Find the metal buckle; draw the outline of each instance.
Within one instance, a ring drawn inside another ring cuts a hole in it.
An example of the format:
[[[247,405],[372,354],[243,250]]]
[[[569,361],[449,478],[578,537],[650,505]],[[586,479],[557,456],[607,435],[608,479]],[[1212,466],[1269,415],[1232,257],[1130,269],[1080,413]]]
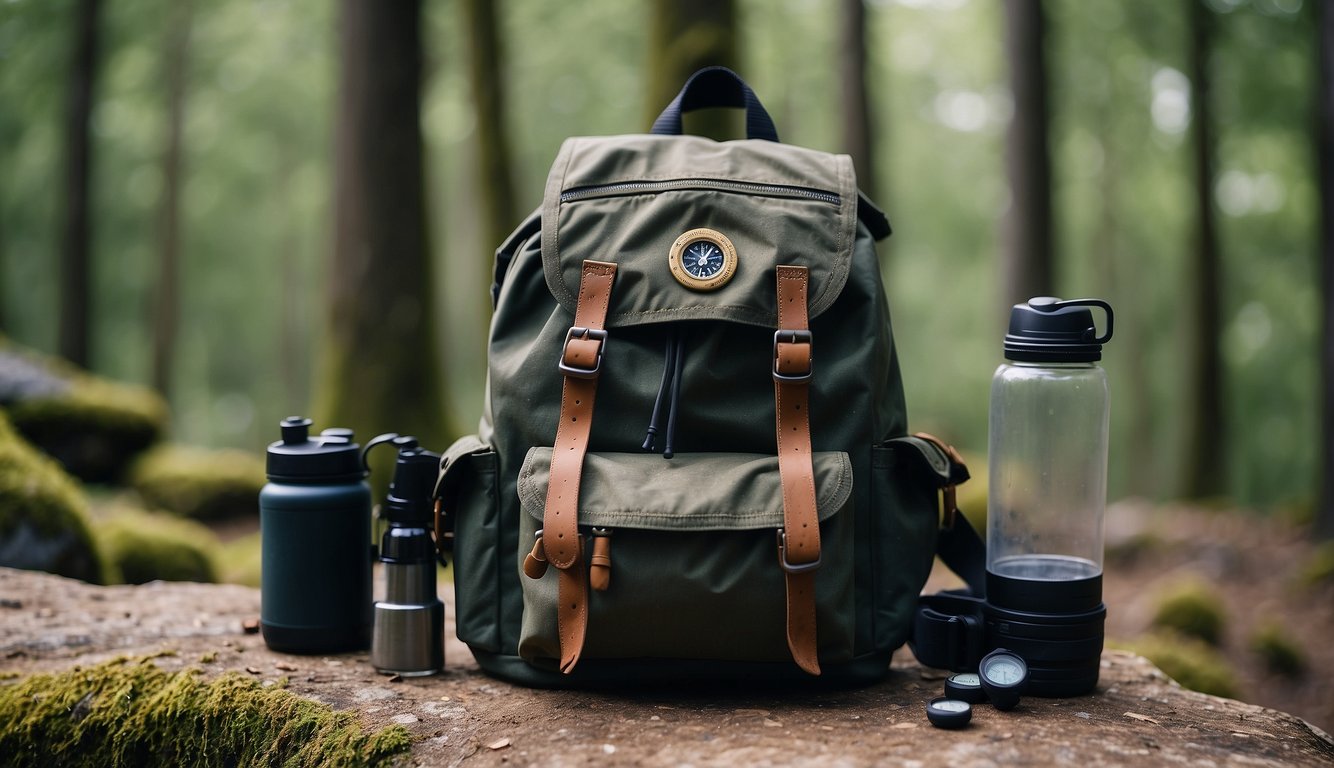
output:
[[[807,381],[811,378],[813,370],[813,336],[809,330],[780,330],[774,332],[773,351],[773,363],[772,374],[775,380],[792,383],[798,383]],[[780,343],[805,343],[812,346],[812,363],[804,374],[792,375],[781,374],[778,369],[778,348]]]
[[[563,344],[561,356],[558,367],[561,373],[567,376],[584,379],[593,378],[599,374],[603,358],[603,350],[607,336],[607,331],[599,329],[592,329],[575,326],[568,330]],[[581,339],[591,339],[600,342],[594,366],[590,368],[580,368],[566,364],[566,357],[570,342],[576,338]]]
[[[787,560],[786,555],[786,534],[785,530],[780,528],[776,531],[778,542],[778,556],[780,565],[785,572],[792,574],[798,574],[813,571],[819,568],[822,562],[822,554],[814,561],[810,563],[794,565]]]

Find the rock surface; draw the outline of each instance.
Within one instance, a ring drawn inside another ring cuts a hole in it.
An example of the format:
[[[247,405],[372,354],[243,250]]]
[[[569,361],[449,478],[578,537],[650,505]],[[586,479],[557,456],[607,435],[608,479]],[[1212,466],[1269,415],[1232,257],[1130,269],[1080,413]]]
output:
[[[358,713],[368,729],[401,723],[418,739],[406,763],[425,766],[481,765],[847,765],[886,764],[927,766],[1020,765],[1135,765],[1158,764],[1334,765],[1334,739],[1301,720],[1281,712],[1182,690],[1141,657],[1114,651],[1105,653],[1097,694],[1064,700],[1026,699],[1011,713],[977,705],[970,727],[952,732],[933,729],[926,721],[923,704],[941,693],[941,674],[921,668],[905,650],[898,654],[889,680],[865,689],[833,692],[706,690],[645,690],[635,694],[527,690],[484,677],[447,626],[446,673],[429,679],[399,680],[376,675],[364,654],[297,656],[269,652],[258,634],[246,634],[244,624],[259,614],[259,591],[239,586],[157,582],[141,586],[99,587],[42,573],[0,569],[0,683],[34,672],[58,671],[126,655],[168,654],[154,660],[166,670],[197,666],[212,674],[236,670],[266,681],[286,678],[292,692]]]

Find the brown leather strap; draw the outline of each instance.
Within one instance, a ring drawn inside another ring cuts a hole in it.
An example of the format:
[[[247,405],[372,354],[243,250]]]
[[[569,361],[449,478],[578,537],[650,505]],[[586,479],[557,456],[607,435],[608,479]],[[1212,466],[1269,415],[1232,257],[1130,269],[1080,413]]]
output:
[[[815,600],[815,573],[821,561],[818,511],[816,500],[809,413],[809,381],[812,371],[812,339],[808,324],[808,269],[800,266],[778,266],[777,271],[778,329],[774,338],[773,374],[775,383],[777,444],[784,513],[784,528],[779,532],[778,555],[786,576],[788,645],[794,661],[805,671],[813,675],[820,675],[817,648]]]
[[[561,671],[567,673],[572,671],[580,656],[586,633],[588,613],[588,586],[577,519],[579,492],[583,461],[589,440],[597,385],[606,337],[604,326],[617,265],[611,263],[584,260],[574,322],[563,346],[559,369],[564,375],[560,415],[553,450],[544,515],[542,543],[548,563],[559,570],[558,624],[561,647]]]

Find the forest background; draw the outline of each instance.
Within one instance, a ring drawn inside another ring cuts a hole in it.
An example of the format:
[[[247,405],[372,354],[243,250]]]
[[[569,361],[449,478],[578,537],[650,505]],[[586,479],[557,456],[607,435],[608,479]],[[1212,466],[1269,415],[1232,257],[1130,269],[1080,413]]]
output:
[[[290,413],[343,418],[330,391],[348,368],[380,367],[397,379],[425,381],[428,406],[395,400],[358,432],[416,431],[435,447],[475,426],[482,403],[490,262],[498,238],[538,203],[549,163],[565,136],[642,132],[680,84],[682,67],[711,54],[742,73],[771,110],[784,142],[855,154],[863,183],[896,227],[882,255],[913,428],[940,434],[977,457],[985,454],[988,394],[1009,304],[1038,293],[1106,298],[1118,310],[1105,361],[1113,392],[1110,497],[1223,497],[1245,506],[1312,513],[1319,497],[1324,312],[1317,118],[1320,88],[1318,3],[1284,0],[992,2],[988,0],[742,0],[720,3],[507,0],[410,4],[418,52],[420,152],[395,174],[423,179],[424,261],[412,274],[430,277],[423,306],[394,305],[421,322],[384,345],[398,348],[392,366],[372,348],[339,343],[335,305],[362,291],[366,327],[396,323],[373,282],[339,287],[340,185],[336,148],[353,128],[338,86],[356,42],[339,31],[339,4],[312,0],[236,0],[201,4],[168,0],[8,0],[0,3],[0,329],[16,343],[70,357],[108,378],[155,384],[169,397],[177,442],[261,451]],[[88,6],[96,16],[87,105],[87,214],[80,225],[71,218],[70,122]],[[62,260],[72,227],[86,227],[87,264],[77,276]],[[63,336],[78,302],[85,308],[83,360]],[[62,283],[86,277],[82,303]]]

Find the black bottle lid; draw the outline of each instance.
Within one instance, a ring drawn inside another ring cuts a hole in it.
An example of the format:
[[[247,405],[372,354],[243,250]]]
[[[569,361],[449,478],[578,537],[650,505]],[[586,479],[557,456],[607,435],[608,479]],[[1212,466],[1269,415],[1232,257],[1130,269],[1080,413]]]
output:
[[[392,441],[398,449],[394,476],[390,487],[385,513],[391,524],[430,524],[434,515],[434,490],[439,470],[440,455],[420,447],[415,437],[401,437]]]
[[[1036,297],[1023,304],[1014,305],[1011,313],[1008,332],[1004,340],[1005,358],[1020,362],[1093,362],[1101,359],[1102,345],[1111,339],[1113,327],[1113,311],[1109,304],[1097,299],[1062,300],[1054,297]],[[1100,307],[1106,315],[1106,329],[1103,335],[1098,335],[1090,307]]]
[[[312,420],[294,415],[280,422],[282,439],[269,445],[267,452],[267,474],[270,481],[313,482],[354,482],[366,477],[360,458],[360,447],[353,439],[352,429],[331,428],[312,438],[308,435]]]

